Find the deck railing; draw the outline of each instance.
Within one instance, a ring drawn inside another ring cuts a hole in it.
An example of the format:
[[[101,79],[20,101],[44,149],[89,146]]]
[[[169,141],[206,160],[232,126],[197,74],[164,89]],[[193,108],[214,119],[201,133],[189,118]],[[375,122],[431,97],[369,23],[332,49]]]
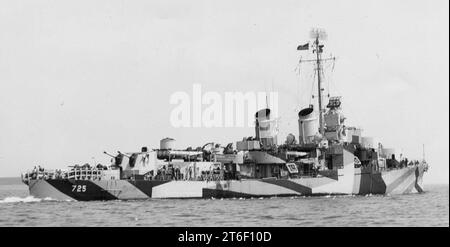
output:
[[[87,169],[79,168],[75,168],[77,169],[73,169],[68,172],[68,177],[69,179],[82,180],[100,180],[102,176],[102,170],[94,168]]]
[[[35,180],[35,179],[52,180],[64,179],[85,180],[100,180],[103,174],[102,169],[92,168],[73,168],[68,171],[60,170],[48,170],[46,169],[30,171],[22,174],[22,181],[27,182],[32,179]]]

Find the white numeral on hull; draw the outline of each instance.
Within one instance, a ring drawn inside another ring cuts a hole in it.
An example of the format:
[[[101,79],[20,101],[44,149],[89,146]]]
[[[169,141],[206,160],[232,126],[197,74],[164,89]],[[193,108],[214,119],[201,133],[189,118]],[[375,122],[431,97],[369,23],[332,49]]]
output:
[[[86,192],[86,185],[72,185],[72,192]]]

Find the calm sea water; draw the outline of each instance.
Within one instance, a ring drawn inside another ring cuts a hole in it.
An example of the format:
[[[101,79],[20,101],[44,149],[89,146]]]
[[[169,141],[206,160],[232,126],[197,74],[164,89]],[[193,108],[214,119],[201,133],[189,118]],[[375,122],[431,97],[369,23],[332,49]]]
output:
[[[143,201],[116,201],[76,202],[41,200],[29,196],[27,188],[18,178],[0,178],[0,226],[306,226],[444,226],[449,227],[449,185],[429,185],[425,187],[426,192],[421,194],[415,194],[388,196],[335,196],[313,197],[298,197],[254,199],[201,199],[169,200],[154,199]]]

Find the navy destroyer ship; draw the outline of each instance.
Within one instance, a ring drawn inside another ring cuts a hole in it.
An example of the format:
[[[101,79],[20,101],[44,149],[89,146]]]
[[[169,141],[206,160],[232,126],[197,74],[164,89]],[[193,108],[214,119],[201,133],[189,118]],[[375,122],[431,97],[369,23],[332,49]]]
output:
[[[139,152],[117,152],[117,154],[103,153],[111,157],[110,165],[94,164],[75,165],[65,169],[50,170],[38,167],[22,174],[22,181],[28,185],[30,194],[37,198],[49,198],[57,200],[134,200],[154,198],[250,198],[292,196],[392,194],[423,192],[422,179],[429,166],[425,160],[413,161],[401,156],[395,149],[386,148],[371,137],[364,136],[361,129],[344,125],[345,119],[341,109],[342,97],[328,97],[328,104],[323,106],[322,65],[325,61],[322,57],[324,46],[321,41],[321,32],[314,31],[311,42],[304,45],[298,46],[297,50],[310,50],[315,58],[308,61],[314,63],[317,82],[318,96],[316,106],[311,105],[298,112],[298,141],[295,135],[289,133],[284,144],[278,145],[277,140],[276,120],[269,108],[258,110],[255,115],[255,136],[243,139],[225,146],[215,143],[208,143],[199,148],[175,149],[175,140],[171,138],[162,138],[159,148],[153,150],[143,146]]]

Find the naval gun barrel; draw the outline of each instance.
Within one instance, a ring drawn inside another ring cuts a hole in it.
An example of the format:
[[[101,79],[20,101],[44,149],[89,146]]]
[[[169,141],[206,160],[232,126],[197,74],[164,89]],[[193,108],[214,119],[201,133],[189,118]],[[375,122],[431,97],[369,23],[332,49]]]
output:
[[[119,155],[122,155],[128,158],[132,157],[131,156],[120,152],[121,151],[117,151]]]
[[[160,159],[165,159],[169,160],[174,159],[195,160],[202,157],[203,152],[201,151],[197,151],[177,150],[157,150],[157,158]]]
[[[124,156],[129,158],[132,156],[119,152],[121,151],[116,151],[118,152],[118,156],[119,155]],[[115,156],[106,152],[107,151],[102,152],[108,156],[113,157],[111,158],[116,158],[117,156],[117,155]]]
[[[111,154],[107,153],[109,152],[104,151],[103,153],[108,156],[113,157],[111,158],[115,158],[115,156]]]

